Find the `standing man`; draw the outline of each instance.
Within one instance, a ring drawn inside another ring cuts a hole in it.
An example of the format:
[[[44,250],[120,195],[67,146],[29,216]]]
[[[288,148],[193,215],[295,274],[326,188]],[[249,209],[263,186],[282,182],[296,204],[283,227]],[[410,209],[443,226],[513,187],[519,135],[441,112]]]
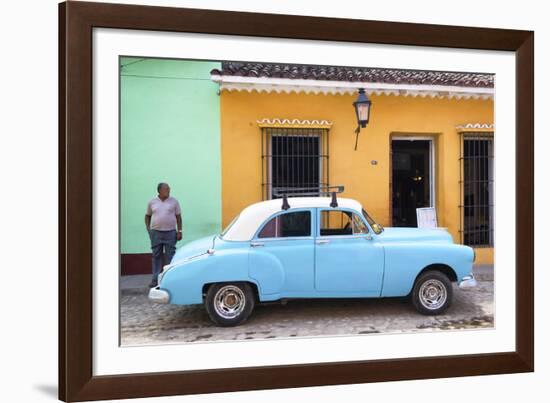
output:
[[[146,228],[150,236],[152,252],[152,270],[153,276],[149,287],[156,287],[158,282],[158,276],[161,271],[164,264],[169,264],[175,252],[176,242],[182,239],[182,226],[181,209],[178,201],[174,198],[170,196],[170,186],[166,183],[159,183],[157,187],[158,195],[148,203],[145,219]]]

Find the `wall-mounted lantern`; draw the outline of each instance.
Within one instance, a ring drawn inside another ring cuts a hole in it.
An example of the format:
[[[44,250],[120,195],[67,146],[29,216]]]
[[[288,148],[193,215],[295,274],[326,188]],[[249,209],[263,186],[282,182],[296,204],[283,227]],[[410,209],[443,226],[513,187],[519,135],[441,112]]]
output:
[[[360,88],[358,92],[358,96],[355,102],[352,103],[355,109],[358,125],[355,131],[356,135],[355,150],[357,149],[358,136],[361,128],[365,128],[369,121],[371,107],[372,103],[366,94],[364,89]]]

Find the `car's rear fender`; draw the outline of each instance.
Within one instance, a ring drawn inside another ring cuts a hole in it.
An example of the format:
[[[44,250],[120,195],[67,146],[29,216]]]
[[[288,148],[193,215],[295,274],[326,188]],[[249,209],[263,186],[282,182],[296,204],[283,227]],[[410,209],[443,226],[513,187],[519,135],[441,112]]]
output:
[[[264,252],[263,250],[252,250],[250,253],[249,276],[260,285],[259,293],[260,301],[269,296],[281,293],[285,279],[285,273],[282,263],[273,254]]]
[[[229,249],[225,250],[217,250],[212,254],[206,253],[200,256],[181,263],[167,272],[163,277],[159,288],[167,290],[170,294],[170,303],[177,304],[198,304],[203,302],[202,290],[205,284],[225,282],[239,282],[244,281],[254,283],[258,288],[259,292],[261,292],[259,284],[249,277],[248,270],[248,251],[239,249]]]

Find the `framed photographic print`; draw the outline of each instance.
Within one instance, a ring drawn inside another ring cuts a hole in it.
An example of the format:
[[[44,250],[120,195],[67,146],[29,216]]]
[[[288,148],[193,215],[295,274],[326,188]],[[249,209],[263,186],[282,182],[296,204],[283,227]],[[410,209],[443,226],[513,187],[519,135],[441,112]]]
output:
[[[522,31],[66,1],[59,6],[60,136],[59,399],[76,401],[523,372],[534,371],[533,262],[533,32]]]

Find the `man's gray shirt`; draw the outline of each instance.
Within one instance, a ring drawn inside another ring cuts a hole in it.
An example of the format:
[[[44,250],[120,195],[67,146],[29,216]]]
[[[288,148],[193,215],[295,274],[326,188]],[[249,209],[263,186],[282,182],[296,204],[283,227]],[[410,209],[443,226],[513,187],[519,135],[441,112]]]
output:
[[[156,197],[148,203],[146,214],[151,216],[151,229],[162,231],[166,231],[175,230],[177,226],[176,215],[181,215],[181,209],[178,201],[174,197],[169,197],[163,201],[158,197]]]

